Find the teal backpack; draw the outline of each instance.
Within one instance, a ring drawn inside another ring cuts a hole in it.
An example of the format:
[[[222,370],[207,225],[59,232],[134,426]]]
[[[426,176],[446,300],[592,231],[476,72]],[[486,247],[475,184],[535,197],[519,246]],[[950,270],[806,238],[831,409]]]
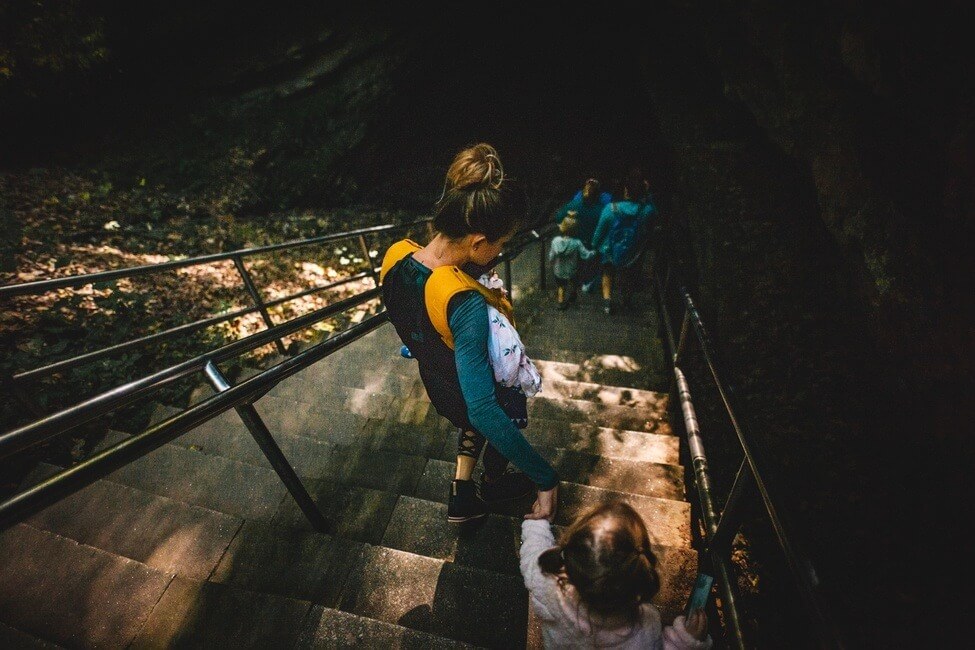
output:
[[[641,201],[637,204],[637,211],[632,216],[618,211],[615,202],[612,208],[616,216],[608,236],[608,257],[611,264],[618,268],[624,268],[633,264],[641,253],[645,242],[644,233],[645,231],[642,214],[647,206],[647,202]],[[646,217],[647,220],[655,211],[651,203],[650,210]]]

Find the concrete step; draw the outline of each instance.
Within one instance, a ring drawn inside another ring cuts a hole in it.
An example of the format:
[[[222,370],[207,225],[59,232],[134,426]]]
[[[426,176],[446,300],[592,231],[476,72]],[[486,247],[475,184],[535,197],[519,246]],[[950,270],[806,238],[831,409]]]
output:
[[[407,397],[338,385],[330,385],[321,387],[303,383],[291,385],[293,394],[284,394],[274,391],[263,396],[254,404],[255,408],[269,426],[273,423],[285,430],[332,442],[349,442],[358,437],[367,419],[390,419],[404,423],[423,425],[435,430],[446,431],[451,428],[450,424],[436,412],[424,394],[421,398]],[[196,391],[193,403],[212,394],[212,389],[206,388]],[[218,417],[231,417],[229,412]]]
[[[312,499],[334,527],[333,534],[337,537],[346,538],[371,544],[380,544],[398,499],[400,495],[387,491],[357,487],[326,480],[305,480],[304,484]],[[282,504],[269,523],[270,527],[284,535],[294,534],[294,531],[313,531],[310,524],[290,495]]]
[[[283,432],[338,444],[359,444],[374,448],[386,448],[426,455],[438,455],[437,446],[448,436],[453,436],[453,428],[424,400],[405,400],[398,403],[401,408],[372,418],[325,408],[320,402],[312,404],[268,394],[257,403],[256,408],[273,433]],[[679,440],[674,437],[665,419],[647,420],[652,426],[653,432],[618,429],[591,422],[555,420],[546,417],[556,406],[544,405],[537,408],[525,432],[528,437],[536,437],[540,444],[618,458],[677,464]],[[183,435],[182,440],[195,440],[194,436],[218,427],[240,427],[240,418],[233,412],[226,412],[192,432]],[[573,419],[585,418],[586,406],[570,400],[567,407]],[[157,411],[154,421],[177,412],[173,407]]]
[[[562,397],[574,399],[591,401],[599,404],[631,407],[641,409],[647,409],[659,415],[659,419],[666,419],[669,397],[666,393],[662,393],[634,388],[605,385],[591,382],[579,381],[556,377],[548,377],[543,375],[543,385],[542,396],[549,397]]]
[[[298,384],[291,384],[291,396],[283,397],[277,392],[269,393],[256,403],[255,407],[269,425],[273,423],[290,432],[305,432],[320,431],[324,437],[323,425],[324,421],[349,422],[349,410],[358,416],[374,419],[392,419],[399,422],[425,426],[441,431],[450,431],[449,422],[439,416],[424,395],[420,397],[399,397],[384,393],[371,393],[363,389],[332,386],[319,392]],[[530,426],[533,418],[593,424],[604,427],[670,435],[666,408],[667,398],[655,395],[653,401],[632,399],[626,403],[627,388],[605,389],[606,400],[580,399],[547,395],[545,391],[527,401]],[[595,384],[579,383],[572,388],[563,380],[558,388],[582,393]],[[325,421],[320,414],[327,415],[345,413]],[[336,431],[337,425],[328,427],[328,432]],[[355,423],[349,423],[348,427],[358,430]],[[336,436],[349,437],[338,432]]]
[[[368,445],[368,437],[363,437],[350,446],[321,442],[302,435],[293,435],[272,429],[272,436],[298,475],[304,478],[321,478],[354,485],[400,493],[412,493],[425,464],[425,457],[401,453]],[[216,419],[174,440],[172,444],[204,455],[225,458],[270,470],[271,465],[252,436],[237,416],[231,413],[230,417]],[[172,409],[162,406],[158,412]]]
[[[263,523],[246,522],[235,537],[208,581],[251,591],[304,600],[329,607],[336,607],[350,569],[366,545],[352,539],[293,529],[282,530]]]
[[[136,488],[142,491],[245,519],[266,520],[272,518],[288,492],[273,469],[235,461],[223,457],[208,455],[173,444],[167,444],[107,475],[106,480]],[[100,447],[108,446],[125,438],[129,434],[110,432]]]
[[[102,480],[123,484],[147,492],[257,522],[283,522],[289,530],[301,527],[286,523],[299,519],[310,530],[303,515],[273,469],[235,461],[216,455],[211,455],[170,443],[129,465],[142,471],[114,472]],[[335,535],[370,543],[379,543],[398,495],[392,492],[340,484],[334,481],[305,479],[303,484],[324,515],[336,525]],[[252,505],[242,504],[250,492],[249,487],[235,481],[238,476],[256,477],[254,482],[274,490],[273,496]],[[207,479],[202,486],[195,478],[206,472],[200,470],[212,464],[215,477],[231,476],[223,482]],[[129,436],[120,432],[111,432],[99,447],[103,448]],[[179,468],[182,461],[190,471]],[[384,476],[373,479],[383,481]]]
[[[383,547],[368,547],[351,573],[340,609],[366,617],[490,648],[524,647],[527,628],[527,592],[520,577],[479,570],[411,553]]]
[[[400,357],[398,344],[395,350],[389,352],[397,358],[377,359],[366,356],[359,359],[353,364],[340,365],[329,357],[315,364],[279,383],[272,392],[281,396],[300,395],[304,390],[295,388],[295,385],[310,384],[319,388],[337,385],[392,393],[396,395],[407,395],[421,385],[415,361]]]
[[[363,439],[355,446],[334,445],[284,433],[271,433],[300,476],[310,478],[322,478],[344,483],[411,495],[429,456],[451,461],[456,458],[456,434],[431,434],[419,428],[383,420],[368,423]],[[684,498],[683,471],[679,466],[601,457],[584,452],[535,445],[538,452],[553,464],[566,481],[648,495],[676,499]],[[241,422],[221,418],[210,422],[176,439],[173,443],[202,453],[215,455],[265,468],[270,466],[261,450]],[[169,411],[168,407],[161,407],[160,412]]]
[[[563,481],[559,490],[559,502],[555,523],[559,525],[567,525],[585,509],[610,500],[626,500],[641,514],[650,530],[651,542],[663,546],[686,547],[690,539],[690,504],[683,501],[646,496],[582,485]],[[453,478],[455,469],[454,463],[433,459],[429,459],[416,490],[414,497],[446,504],[449,484]],[[492,508],[496,513],[519,517],[526,512],[531,502],[530,498],[503,506],[499,505]]]
[[[635,460],[602,456],[585,450],[579,451],[562,447],[555,447],[542,443],[551,442],[542,431],[533,431],[531,425],[524,431],[527,439],[538,453],[553,465],[565,481],[600,487],[607,487],[637,494],[682,500],[686,497],[683,482],[684,471],[682,466],[640,458],[640,453],[634,454]],[[445,440],[441,452],[427,457],[449,462],[456,461],[456,435]],[[653,459],[658,455],[650,451],[643,456]]]
[[[549,398],[538,395],[528,401],[529,424],[534,417],[567,422],[595,424],[605,427],[653,433],[659,433],[667,420],[656,410],[626,406],[601,404],[587,400],[564,398]]]
[[[26,520],[28,525],[92,547],[140,562],[156,570],[202,580],[207,578],[221,560],[241,526],[242,520],[237,517],[192,505],[109,481],[97,481],[87,487],[53,504]],[[24,485],[31,485],[61,469],[43,463],[25,480]]]
[[[543,378],[560,379],[599,384],[610,386],[647,390],[653,387],[658,389],[665,388],[660,386],[661,380],[658,372],[646,362],[641,362],[636,358],[625,355],[598,354],[555,348],[540,350],[533,358]]]
[[[315,606],[310,613],[303,632],[294,650],[328,650],[357,647],[370,648],[408,648],[438,650],[452,650],[473,649],[477,646],[388,623],[332,609]]]
[[[679,466],[679,439],[669,433],[669,428],[661,427],[658,433],[650,433],[611,428],[588,423],[569,423],[541,418],[533,418],[524,431],[527,439],[534,444],[577,451],[607,458],[629,460],[636,462],[653,462]]]
[[[440,416],[427,399],[400,397],[383,393],[371,393],[361,388],[349,388],[342,386],[332,386],[327,391],[307,392],[300,398],[283,398],[269,394],[261,398],[254,406],[261,415],[289,430],[320,430],[319,438],[336,442],[349,435],[340,431],[356,431],[355,425],[364,419],[385,419],[408,424],[424,425],[432,429],[444,431],[449,430],[451,424]],[[322,414],[329,416],[323,423]]]
[[[399,451],[421,455],[436,454],[446,438],[455,435],[447,422],[438,416],[433,418],[421,413],[416,414],[419,423],[411,422],[408,414],[392,413],[387,417],[371,418],[337,412],[287,400],[266,396],[257,403],[256,409],[274,437],[281,437],[280,446],[289,459],[295,455],[295,466],[307,466],[309,475],[320,473],[321,469],[316,463],[322,463],[327,456],[324,452],[331,445]],[[178,438],[176,442],[184,446],[195,446],[205,449],[214,445],[213,438],[227,432],[242,433],[250,440],[250,435],[234,410],[222,414]],[[173,407],[158,405],[153,417],[156,421],[180,411]],[[234,457],[242,457],[251,452],[261,453],[254,442],[242,442],[243,448]],[[288,440],[289,436],[301,439]]]
[[[126,648],[137,635],[173,578],[173,574],[153,569],[143,564],[22,524],[18,524],[0,532],[0,611],[0,619],[5,625],[37,638],[68,647],[101,648]]]
[[[468,525],[458,526],[447,521],[447,507],[444,503],[404,496],[400,496],[382,540],[382,546],[442,560],[451,561],[459,565],[515,576],[520,575],[518,560],[518,547],[520,535],[520,523],[516,518],[504,515],[492,514]]]
[[[426,393],[413,362],[407,361],[399,367],[395,364],[385,372],[364,370],[348,371],[338,375],[332,373],[325,379],[311,368],[282,382],[270,391],[269,395],[314,403],[308,396],[326,393],[335,385],[362,389],[372,392],[390,394],[397,397],[428,400]],[[614,386],[576,379],[593,376],[593,371],[584,369],[580,364],[564,364],[557,362],[541,361],[539,365],[543,380],[543,389],[539,396],[551,398],[564,397],[591,401],[606,405],[629,406],[657,414],[657,419],[667,420],[668,394],[627,386]]]
[[[564,449],[536,446],[536,450],[552,464],[564,481],[639,495],[684,501],[685,495],[683,479],[683,468],[679,466],[607,458]]]
[[[15,650],[57,650],[62,649],[65,647],[38,638],[22,631],[8,626],[0,622],[0,647]]]
[[[308,601],[234,588],[224,585],[176,577],[162,595],[142,629],[129,647],[135,649],[186,647],[202,648],[288,648],[293,646],[312,607]]]

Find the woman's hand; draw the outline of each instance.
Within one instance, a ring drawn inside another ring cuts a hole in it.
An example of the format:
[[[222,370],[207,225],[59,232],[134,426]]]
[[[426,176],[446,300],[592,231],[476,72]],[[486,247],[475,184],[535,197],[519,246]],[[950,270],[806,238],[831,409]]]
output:
[[[538,492],[536,500],[533,505],[532,511],[524,516],[525,520],[535,520],[546,519],[551,522],[554,521],[557,506],[558,494],[558,487],[556,486],[549,490]]]

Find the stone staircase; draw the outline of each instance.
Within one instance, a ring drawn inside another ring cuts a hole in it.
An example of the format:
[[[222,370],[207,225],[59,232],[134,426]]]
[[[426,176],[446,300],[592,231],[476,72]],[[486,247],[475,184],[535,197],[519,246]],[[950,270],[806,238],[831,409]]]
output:
[[[457,527],[446,522],[447,485],[453,476],[456,436],[428,402],[413,361],[401,357],[395,332],[388,324],[274,388],[255,405],[315,501],[335,526],[331,535],[314,532],[234,412],[224,414],[0,534],[0,648],[49,648],[186,647],[323,648],[346,647],[500,648],[541,647],[517,564],[521,516],[531,505],[530,499],[498,509],[476,525]],[[656,601],[667,623],[680,611],[696,569],[678,442],[667,422],[667,395],[645,389],[660,377],[661,359],[650,309],[605,316],[585,294],[568,312],[558,312],[538,294],[517,301],[520,332],[544,376],[543,393],[530,401],[529,441],[556,466],[562,478],[556,532],[592,503],[624,498],[646,518],[664,585]],[[35,482],[58,468],[41,465],[27,481]],[[129,435],[111,431],[103,447]],[[176,411],[170,406],[158,405],[157,419]]]

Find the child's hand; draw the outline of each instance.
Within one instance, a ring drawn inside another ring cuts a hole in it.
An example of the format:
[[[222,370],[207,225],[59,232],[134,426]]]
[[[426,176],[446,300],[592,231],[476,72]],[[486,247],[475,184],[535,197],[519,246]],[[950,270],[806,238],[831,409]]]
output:
[[[684,625],[686,631],[692,636],[698,640],[704,640],[707,635],[707,617],[703,609],[693,609],[686,618]]]
[[[532,511],[523,517],[527,520],[535,520],[546,519],[552,522],[554,520],[557,504],[557,499],[558,487],[556,486],[550,490],[538,492],[537,498],[533,505]]]

